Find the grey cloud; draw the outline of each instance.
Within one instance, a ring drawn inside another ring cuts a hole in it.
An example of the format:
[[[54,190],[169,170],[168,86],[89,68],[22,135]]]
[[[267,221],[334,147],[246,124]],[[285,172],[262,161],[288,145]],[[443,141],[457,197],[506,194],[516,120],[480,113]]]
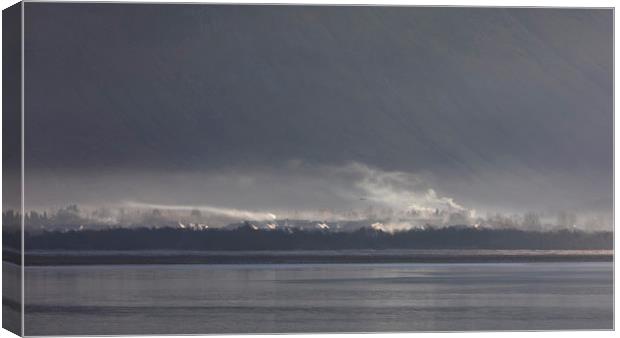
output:
[[[27,4],[26,64],[26,96],[27,160],[31,167],[90,168],[95,166],[141,168],[203,168],[234,164],[260,164],[303,156],[307,160],[326,163],[356,161],[394,169],[456,170],[468,175],[488,166],[503,170],[515,166],[560,170],[587,170],[609,175],[611,166],[612,12],[605,10],[416,8],[158,5]]]
[[[330,180],[290,165],[295,158],[312,168],[341,168],[357,162],[379,171],[422,177],[440,197],[452,198],[462,207],[481,210],[573,210],[610,214],[612,209],[612,62],[613,11],[601,9],[529,9],[303,6],[160,5],[27,3],[26,8],[25,82],[26,175],[32,181],[26,192],[32,206],[61,204],[65,201],[111,203],[147,196],[144,202],[192,205],[214,201],[227,208],[297,207],[301,205],[351,207],[353,202],[342,198],[329,187],[361,190],[340,175]],[[266,183],[253,191],[246,186],[214,182],[232,172],[242,173],[249,180],[263,177]]]

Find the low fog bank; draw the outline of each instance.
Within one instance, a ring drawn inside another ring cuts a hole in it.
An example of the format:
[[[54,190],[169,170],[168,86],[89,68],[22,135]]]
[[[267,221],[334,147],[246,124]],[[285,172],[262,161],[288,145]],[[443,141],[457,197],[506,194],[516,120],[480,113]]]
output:
[[[172,206],[168,208],[98,209],[81,209],[76,205],[71,205],[51,213],[32,211],[25,215],[26,231],[31,232],[49,231],[98,230],[118,228],[171,228],[197,230],[218,229],[234,229],[245,226],[258,230],[292,229],[311,230],[321,230],[341,232],[354,231],[365,227],[390,233],[415,229],[423,230],[436,228],[459,227],[477,229],[516,229],[528,231],[554,231],[561,230],[610,231],[602,225],[606,221],[601,217],[594,217],[581,221],[575,213],[561,212],[554,217],[531,212],[523,214],[503,215],[499,213],[481,217],[461,212],[449,212],[437,209],[426,214],[415,211],[399,212],[389,209],[376,209],[354,210],[340,213],[329,210],[322,210],[282,214],[283,220],[271,213],[209,207],[199,207],[189,208]],[[18,228],[20,215],[13,211],[3,212],[3,223],[7,225],[7,229]]]
[[[27,181],[26,192],[27,209],[26,225],[29,230],[81,229],[115,227],[171,227],[203,229],[228,227],[247,221],[259,228],[293,227],[344,230],[371,227],[390,232],[401,230],[459,225],[478,228],[538,230],[577,229],[596,231],[612,229],[612,196],[606,187],[584,184],[588,180],[517,170],[500,175],[496,174],[479,175],[475,178],[455,177],[450,179],[427,172],[413,173],[384,170],[358,163],[330,166],[309,165],[298,159],[278,165],[241,170],[236,168],[214,172],[192,173],[104,173],[88,177],[47,174],[33,177]]]

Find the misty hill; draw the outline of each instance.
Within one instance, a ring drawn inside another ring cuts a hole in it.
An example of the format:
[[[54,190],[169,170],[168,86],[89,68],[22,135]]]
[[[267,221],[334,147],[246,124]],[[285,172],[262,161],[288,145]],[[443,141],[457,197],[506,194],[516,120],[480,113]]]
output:
[[[349,232],[341,232],[322,230],[303,230],[292,228],[270,230],[254,228],[249,224],[231,230],[219,229],[198,230],[171,228],[119,228],[102,230],[64,231],[43,232],[37,234],[25,233],[25,250],[181,250],[229,250],[233,251],[246,250],[333,250],[356,249],[504,249],[557,250],[600,250],[613,248],[613,232],[591,232],[564,230],[542,232],[511,229],[479,229],[458,226],[438,228],[415,229],[390,233],[378,229],[364,228]],[[3,239],[5,243],[11,242],[20,233],[5,233]]]

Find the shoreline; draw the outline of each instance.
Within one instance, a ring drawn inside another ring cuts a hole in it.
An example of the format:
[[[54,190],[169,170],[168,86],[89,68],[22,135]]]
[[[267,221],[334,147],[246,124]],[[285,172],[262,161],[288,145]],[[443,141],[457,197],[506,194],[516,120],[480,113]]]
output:
[[[427,250],[411,251],[395,250],[353,251],[289,251],[215,252],[206,251],[202,252],[162,252],[152,251],[147,253],[133,252],[74,252],[31,252],[25,254],[25,266],[32,266],[101,265],[141,265],[174,264],[180,265],[203,264],[219,265],[224,264],[361,264],[384,263],[520,263],[553,262],[613,262],[614,255],[612,250],[596,251],[561,250],[549,251],[506,250],[499,251],[493,250]],[[2,260],[19,264],[19,258],[5,251]]]

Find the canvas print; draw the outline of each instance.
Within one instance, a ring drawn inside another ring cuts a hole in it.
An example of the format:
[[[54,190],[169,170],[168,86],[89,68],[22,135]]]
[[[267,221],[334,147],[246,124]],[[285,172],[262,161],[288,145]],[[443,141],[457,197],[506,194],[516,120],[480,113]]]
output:
[[[532,330],[613,330],[613,10],[604,8],[500,8],[446,7],[24,2],[4,10],[3,173],[3,327],[21,335],[98,335]]]

